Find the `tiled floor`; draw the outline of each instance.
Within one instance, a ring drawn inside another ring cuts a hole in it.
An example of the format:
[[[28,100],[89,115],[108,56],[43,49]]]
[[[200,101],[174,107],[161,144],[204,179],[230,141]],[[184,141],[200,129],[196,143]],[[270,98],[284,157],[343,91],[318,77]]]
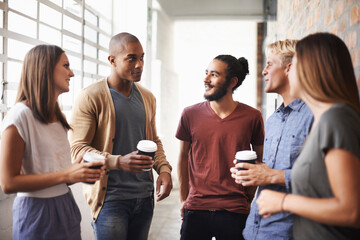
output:
[[[180,212],[179,189],[173,189],[169,197],[159,202],[155,202],[155,207],[153,219],[150,231],[148,240],[180,240],[180,231],[181,223]]]

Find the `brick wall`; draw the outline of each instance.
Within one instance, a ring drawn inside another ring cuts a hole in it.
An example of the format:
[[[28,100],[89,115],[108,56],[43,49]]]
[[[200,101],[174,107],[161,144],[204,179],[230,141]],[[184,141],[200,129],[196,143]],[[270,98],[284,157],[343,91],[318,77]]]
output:
[[[277,31],[278,39],[283,39],[288,38],[299,39],[311,33],[318,32],[329,32],[337,35],[345,42],[350,51],[355,71],[355,76],[360,90],[360,0],[278,0],[277,19]]]

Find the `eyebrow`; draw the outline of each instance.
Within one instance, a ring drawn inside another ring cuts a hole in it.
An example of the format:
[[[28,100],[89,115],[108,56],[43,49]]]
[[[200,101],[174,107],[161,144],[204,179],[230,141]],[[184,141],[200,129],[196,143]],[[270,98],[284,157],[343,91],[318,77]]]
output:
[[[221,74],[217,71],[213,70],[212,71],[211,69],[210,73],[215,73],[219,75]],[[210,71],[206,69],[206,72],[208,72]]]
[[[127,57],[137,57],[137,55],[135,54],[128,54]],[[140,56],[144,56],[146,54],[144,53]]]

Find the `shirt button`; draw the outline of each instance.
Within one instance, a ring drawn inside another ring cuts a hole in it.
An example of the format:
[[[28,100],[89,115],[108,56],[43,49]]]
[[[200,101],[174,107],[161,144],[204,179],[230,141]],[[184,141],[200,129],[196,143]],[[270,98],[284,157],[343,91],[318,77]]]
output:
[[[100,207],[102,204],[100,203],[96,204]]]
[[[102,190],[106,190],[106,187],[103,187]]]

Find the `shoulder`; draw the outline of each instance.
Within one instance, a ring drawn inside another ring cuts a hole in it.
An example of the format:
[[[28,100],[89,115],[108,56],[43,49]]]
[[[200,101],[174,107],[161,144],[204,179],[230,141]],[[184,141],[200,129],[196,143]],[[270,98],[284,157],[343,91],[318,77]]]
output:
[[[31,109],[24,104],[20,102],[18,102],[10,109],[6,116],[7,118],[16,119],[22,119],[30,117],[34,117],[33,116]]]
[[[199,103],[188,106],[184,108],[183,112],[185,113],[189,113],[194,112],[201,111],[205,109],[208,103],[209,102],[204,101],[204,102]]]
[[[239,107],[237,108],[240,109],[243,111],[246,111],[248,115],[249,114],[250,114],[256,117],[262,117],[262,116],[261,112],[257,109],[250,106],[246,104],[238,102]]]
[[[345,104],[334,104],[331,108],[322,115],[321,118],[320,122],[329,125],[339,128],[343,127],[346,128],[352,126],[352,124],[360,124],[360,116],[350,107]]]
[[[80,91],[77,98],[78,104],[81,104],[89,102],[99,102],[106,101],[107,98],[111,96],[109,88],[105,77],[96,82],[91,84]]]
[[[18,102],[8,111],[1,125],[1,132],[2,132],[8,127],[11,125],[16,125],[18,129],[21,126],[25,126],[32,122],[33,122],[37,119],[34,118],[32,111],[25,104]]]

